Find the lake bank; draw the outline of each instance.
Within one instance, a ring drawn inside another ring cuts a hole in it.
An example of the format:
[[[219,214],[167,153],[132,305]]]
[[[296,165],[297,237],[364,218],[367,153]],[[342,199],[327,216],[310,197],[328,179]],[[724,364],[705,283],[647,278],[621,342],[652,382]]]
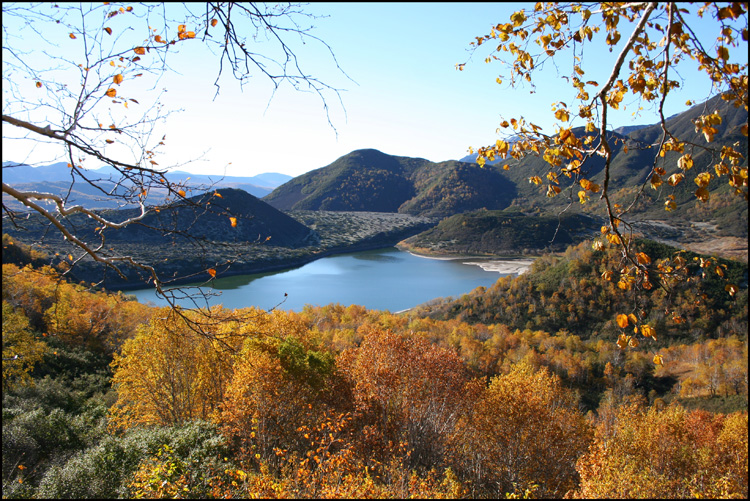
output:
[[[520,257],[496,257],[463,255],[441,256],[420,254],[398,246],[396,247],[416,257],[428,259],[451,261],[460,261],[464,264],[480,266],[484,271],[495,272],[505,275],[510,274],[515,274],[519,275],[527,271],[533,263],[536,258]]]

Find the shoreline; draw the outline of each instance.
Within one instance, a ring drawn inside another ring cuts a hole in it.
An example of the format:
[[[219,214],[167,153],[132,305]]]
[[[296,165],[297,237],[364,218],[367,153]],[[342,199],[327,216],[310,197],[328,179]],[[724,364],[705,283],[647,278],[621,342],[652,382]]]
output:
[[[413,251],[404,249],[399,247],[399,249],[408,253],[413,256],[426,259],[445,260],[461,260],[463,264],[480,266],[484,271],[493,272],[497,272],[500,274],[514,274],[519,275],[525,273],[529,269],[536,258],[522,257],[478,256],[467,255],[465,256],[458,255],[452,256],[433,256],[417,253]]]

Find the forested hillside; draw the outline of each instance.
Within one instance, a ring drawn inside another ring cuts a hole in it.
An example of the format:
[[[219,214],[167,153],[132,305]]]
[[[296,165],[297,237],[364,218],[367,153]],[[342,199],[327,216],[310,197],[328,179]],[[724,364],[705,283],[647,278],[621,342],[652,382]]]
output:
[[[658,219],[673,224],[685,222],[711,221],[721,228],[721,235],[747,237],[747,200],[733,195],[729,187],[721,184],[709,186],[710,197],[707,203],[698,202],[694,196],[695,183],[679,182],[672,186],[665,177],[660,184],[652,186],[649,175],[656,155],[655,147],[662,130],[660,123],[646,127],[639,128],[624,135],[616,132],[609,133],[608,138],[612,146],[613,161],[610,170],[609,184],[615,204],[629,202],[638,191],[642,190],[640,201],[630,209],[641,219]],[[526,211],[537,210],[555,214],[575,200],[571,210],[589,212],[594,210],[594,204],[579,204],[577,195],[569,189],[572,181],[564,176],[557,177],[562,193],[551,198],[541,186],[528,181],[536,175],[544,179],[549,166],[543,157],[532,155],[519,159],[495,160],[486,164],[488,168],[498,170],[514,183],[518,192],[513,204]],[[704,142],[702,131],[696,128],[695,121],[702,113],[718,111],[724,119],[715,126],[714,140],[723,144],[737,144],[745,156],[739,161],[739,166],[747,166],[748,138],[740,131],[747,118],[747,109],[737,107],[717,96],[668,119],[666,123],[672,133],[684,137],[697,144]],[[699,170],[713,170],[712,166],[718,159],[708,151],[695,147],[691,168]],[[594,157],[587,160],[584,177],[602,186],[604,160]],[[658,165],[675,165],[681,153],[669,150],[663,157],[658,157]],[[675,210],[665,211],[663,202],[655,203],[668,195],[674,195]],[[596,143],[597,132],[585,133],[581,127],[572,129],[573,133],[582,137],[591,136]]]
[[[443,219],[434,227],[400,242],[399,246],[414,252],[432,255],[489,255],[493,256],[510,255],[537,255],[542,253],[563,251],[568,245],[591,237],[600,227],[600,222],[593,218],[584,215],[540,216],[527,215],[517,210],[507,209],[503,211],[490,211],[484,210],[460,214]]]
[[[303,312],[213,309],[210,324],[200,314],[147,307],[118,294],[95,292],[63,281],[55,270],[22,265],[39,257],[5,239],[3,261],[12,250],[16,264],[3,264],[3,494],[8,497],[492,497],[508,495],[543,497],[624,497],[645,494],[663,497],[747,497],[747,369],[747,265],[711,259],[682,253],[687,273],[697,278],[717,265],[741,286],[732,297],[708,272],[697,289],[659,282],[647,297],[631,297],[598,276],[619,259],[613,250],[595,251],[588,242],[569,248],[562,257],[541,257],[525,275],[500,279],[495,286],[398,315],[354,306],[307,307]],[[627,303],[645,310],[636,326],[649,335],[633,334],[610,321]],[[651,255],[675,259],[674,250],[646,241],[637,244]]]
[[[322,210],[396,212],[426,216],[445,216],[480,208],[501,209],[507,206],[515,195],[515,187],[500,172],[481,169],[478,165],[453,161],[434,163],[424,159],[392,156],[373,149],[355,151],[338,159],[330,165],[306,173],[284,184],[263,199],[271,205],[281,210]]]

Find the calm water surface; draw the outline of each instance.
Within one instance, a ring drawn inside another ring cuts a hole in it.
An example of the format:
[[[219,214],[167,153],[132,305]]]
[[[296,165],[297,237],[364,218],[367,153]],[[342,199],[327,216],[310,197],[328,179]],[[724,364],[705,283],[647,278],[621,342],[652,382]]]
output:
[[[269,309],[284,301],[278,309],[301,311],[306,304],[323,305],[334,303],[362,305],[370,309],[389,310],[393,312],[404,310],[438,297],[459,296],[479,286],[490,286],[503,274],[493,271],[486,271],[477,265],[463,264],[463,260],[438,260],[418,257],[394,248],[389,248],[327,257],[317,260],[295,269],[278,272],[228,277],[214,280],[212,292],[221,294],[208,302],[212,305],[221,304],[228,308],[240,308],[252,306]],[[165,305],[165,301],[157,299],[153,289],[126,291],[126,293],[135,295],[141,303],[149,301],[158,305]]]

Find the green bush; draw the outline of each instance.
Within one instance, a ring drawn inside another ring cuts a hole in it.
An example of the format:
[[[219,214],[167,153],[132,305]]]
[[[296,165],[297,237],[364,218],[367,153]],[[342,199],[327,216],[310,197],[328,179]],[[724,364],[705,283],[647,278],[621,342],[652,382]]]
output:
[[[128,487],[141,462],[157,454],[162,446],[167,445],[173,450],[175,457],[191,466],[190,471],[192,475],[198,476],[208,469],[209,464],[216,463],[227,453],[223,439],[213,424],[202,422],[193,422],[182,427],[145,428],[134,429],[122,436],[107,436],[98,445],[80,452],[62,464],[54,465],[43,478],[36,493],[37,497],[52,498],[121,498],[130,496]]]

